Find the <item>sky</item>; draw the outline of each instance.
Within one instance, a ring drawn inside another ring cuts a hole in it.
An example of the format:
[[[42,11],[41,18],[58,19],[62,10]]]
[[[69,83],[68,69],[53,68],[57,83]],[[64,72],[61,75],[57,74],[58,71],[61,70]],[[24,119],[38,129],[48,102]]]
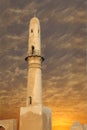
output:
[[[29,22],[34,15],[36,9],[36,16],[39,18],[41,26],[41,38],[42,50],[45,60],[42,67],[43,91],[43,104],[51,108],[52,112],[52,130],[69,130],[72,125],[76,120],[83,124],[87,124],[87,89],[86,60],[86,46],[87,48],[86,40],[87,32],[86,28],[87,18],[86,10],[87,0],[0,0],[0,119],[4,119],[19,118],[20,107],[25,106],[26,101],[27,79],[27,62],[24,60],[27,54]]]

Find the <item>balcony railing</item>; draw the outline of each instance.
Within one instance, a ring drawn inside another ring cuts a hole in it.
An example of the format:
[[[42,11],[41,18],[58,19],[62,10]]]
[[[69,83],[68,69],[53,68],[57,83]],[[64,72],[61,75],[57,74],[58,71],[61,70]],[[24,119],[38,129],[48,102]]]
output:
[[[41,54],[39,50],[32,50],[34,51],[30,51],[29,50],[28,55],[25,59],[26,60],[29,58],[27,57],[37,56],[42,58],[43,61],[44,59],[44,58]]]

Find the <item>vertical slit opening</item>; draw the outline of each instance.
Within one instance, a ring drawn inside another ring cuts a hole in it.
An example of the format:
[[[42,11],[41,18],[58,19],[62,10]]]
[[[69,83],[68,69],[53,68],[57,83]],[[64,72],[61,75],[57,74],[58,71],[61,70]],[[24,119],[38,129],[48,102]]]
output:
[[[29,104],[32,104],[32,97],[30,95],[29,100]]]
[[[32,54],[34,54],[34,46],[32,46]]]

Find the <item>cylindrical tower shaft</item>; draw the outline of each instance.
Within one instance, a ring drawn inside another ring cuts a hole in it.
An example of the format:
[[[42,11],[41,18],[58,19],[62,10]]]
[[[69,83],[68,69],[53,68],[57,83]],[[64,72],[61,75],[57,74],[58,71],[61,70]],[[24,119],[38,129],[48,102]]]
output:
[[[41,64],[43,59],[41,55],[41,48],[40,33],[40,23],[38,19],[39,18],[33,17],[35,18],[32,18],[30,22],[29,35],[28,51],[28,57],[26,57],[26,59],[28,62],[28,76],[27,91],[27,107],[30,104],[35,105],[42,104],[42,85],[41,70]]]

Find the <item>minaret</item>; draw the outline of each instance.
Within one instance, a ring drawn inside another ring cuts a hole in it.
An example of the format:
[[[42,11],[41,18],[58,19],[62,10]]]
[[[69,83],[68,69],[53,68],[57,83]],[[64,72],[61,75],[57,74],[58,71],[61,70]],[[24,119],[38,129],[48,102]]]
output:
[[[25,59],[28,63],[28,72],[27,93],[27,97],[26,106],[21,108],[20,111],[20,115],[19,130],[51,130],[51,110],[48,108],[44,106],[43,107],[42,100],[42,78],[41,73],[42,61],[45,59],[42,57],[41,50],[41,46],[40,29],[40,23],[38,18],[37,17],[33,17],[30,21],[29,32],[28,53],[28,55]]]
[[[41,55],[41,45],[40,30],[40,23],[38,19],[38,18],[35,17],[30,20],[29,36],[28,51],[28,56],[25,58],[28,62],[28,76],[27,91],[27,106],[31,105],[29,104],[36,105],[36,104],[39,105],[37,104],[41,105],[42,103],[42,81],[41,70],[41,66],[42,62],[44,59]]]

